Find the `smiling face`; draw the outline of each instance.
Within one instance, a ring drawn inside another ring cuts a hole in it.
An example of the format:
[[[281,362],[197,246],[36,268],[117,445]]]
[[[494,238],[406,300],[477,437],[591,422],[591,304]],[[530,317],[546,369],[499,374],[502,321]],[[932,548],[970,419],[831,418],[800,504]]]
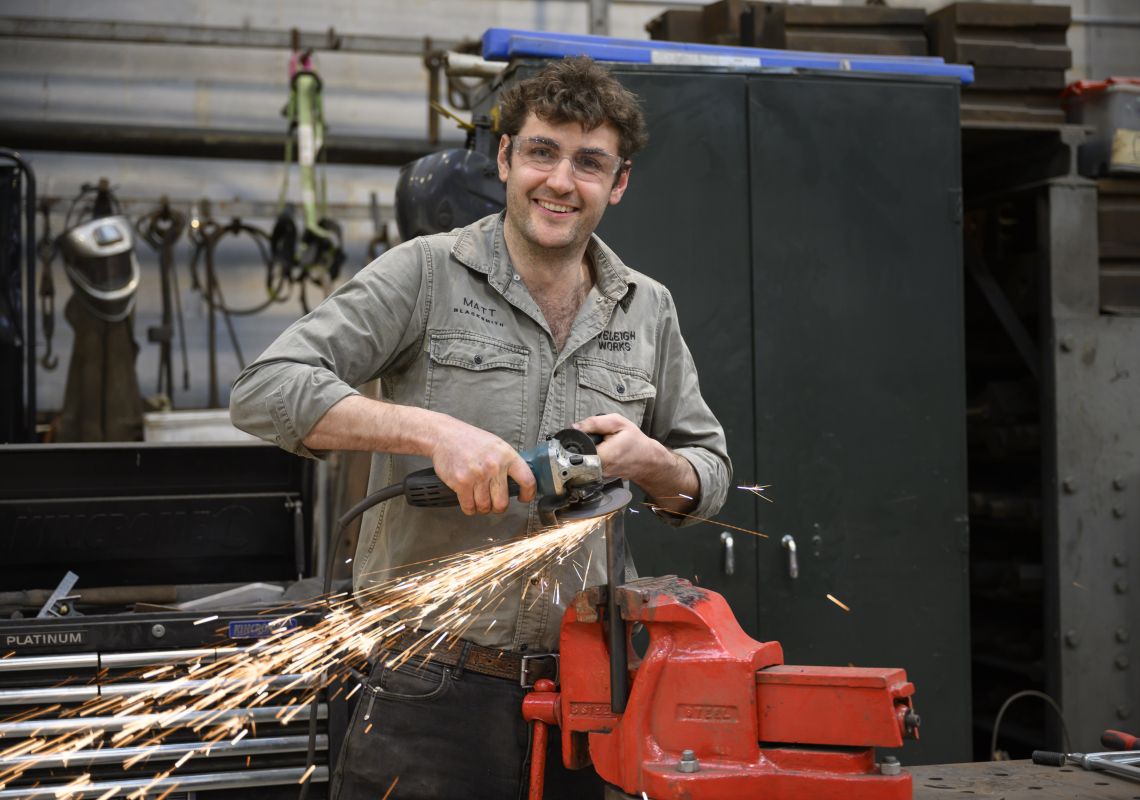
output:
[[[506,183],[507,210],[506,219],[508,243],[518,242],[535,254],[546,252],[563,257],[584,253],[587,241],[599,223],[607,206],[619,203],[628,183],[629,169],[621,170],[616,179],[591,182],[574,175],[569,158],[559,161],[551,171],[545,172],[524,164],[517,152],[508,156],[509,137],[504,135],[501,140],[498,156],[499,175]],[[596,149],[611,153],[619,153],[617,130],[606,124],[586,133],[578,123],[548,123],[531,113],[518,133],[518,137],[539,137],[557,142],[562,154],[571,154],[582,149]]]

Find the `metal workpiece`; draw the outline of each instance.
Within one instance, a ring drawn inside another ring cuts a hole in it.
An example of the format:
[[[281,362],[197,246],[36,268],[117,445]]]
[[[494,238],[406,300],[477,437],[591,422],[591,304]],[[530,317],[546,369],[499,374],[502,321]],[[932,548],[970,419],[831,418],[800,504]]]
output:
[[[901,765],[896,756],[886,756],[881,763],[880,768],[881,774],[890,776],[895,775],[899,775],[901,772]]]
[[[610,702],[612,713],[619,714],[625,711],[629,688],[628,656],[625,625],[622,619],[617,588],[624,581],[626,566],[626,544],[624,523],[625,509],[607,518],[605,528],[607,568],[608,581],[606,603],[607,642],[609,651],[611,697]]]

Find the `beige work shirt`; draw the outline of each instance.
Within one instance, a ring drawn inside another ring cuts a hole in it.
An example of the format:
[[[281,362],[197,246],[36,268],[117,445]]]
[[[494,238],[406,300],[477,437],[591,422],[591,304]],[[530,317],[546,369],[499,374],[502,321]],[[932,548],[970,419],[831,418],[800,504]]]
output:
[[[596,279],[562,351],[558,352],[543,315],[510,262],[503,236],[503,213],[449,233],[417,238],[383,254],[282,334],[234,383],[230,413],[236,426],[299,455],[320,458],[301,442],[329,408],[369,381],[381,377],[382,400],[443,412],[498,435],[520,451],[590,415],[619,413],[692,463],[702,489],[694,516],[711,517],[724,503],[731,471],[723,430],[700,394],[696,367],[681,335],[672,296],[662,284],[625,266],[595,235],[587,246]],[[535,507],[513,499],[507,513],[466,517],[458,508],[416,509],[397,498],[370,510],[363,521],[353,570],[357,591],[392,577],[399,568],[536,531],[541,527]],[[576,556],[506,588],[503,601],[469,629],[466,638],[486,646],[529,652],[556,650],[562,613],[579,588],[605,583],[605,540],[599,527]],[[368,491],[401,481],[407,473],[431,465],[425,458],[375,453]]]

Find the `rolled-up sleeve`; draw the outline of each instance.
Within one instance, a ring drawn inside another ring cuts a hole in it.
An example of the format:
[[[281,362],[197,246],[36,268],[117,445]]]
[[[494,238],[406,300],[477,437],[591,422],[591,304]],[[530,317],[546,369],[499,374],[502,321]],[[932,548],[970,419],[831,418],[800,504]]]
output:
[[[696,366],[689,350],[681,335],[677,314],[671,295],[667,291],[662,294],[658,319],[657,391],[651,413],[647,415],[648,434],[664,444],[692,464],[700,482],[700,494],[696,508],[686,517],[664,514],[658,515],[669,524],[677,526],[697,522],[693,517],[709,518],[717,513],[724,504],[731,479],[732,469],[723,429],[701,394]]]
[[[231,389],[230,416],[235,426],[300,456],[321,457],[304,446],[303,440],[329,409],[346,397],[358,393],[356,388],[397,364],[422,342],[429,302],[432,267],[428,249],[415,241],[400,245],[369,264],[312,311],[286,329],[256,360],[243,369]]]

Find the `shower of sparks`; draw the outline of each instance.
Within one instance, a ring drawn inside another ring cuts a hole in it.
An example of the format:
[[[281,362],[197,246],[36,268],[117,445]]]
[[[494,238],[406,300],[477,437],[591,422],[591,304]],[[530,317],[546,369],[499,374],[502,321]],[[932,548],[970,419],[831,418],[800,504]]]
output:
[[[430,658],[434,646],[455,644],[484,613],[496,610],[516,581],[540,572],[573,554],[605,520],[601,518],[576,521],[526,537],[462,552],[422,565],[420,571],[379,579],[350,598],[343,592],[315,602],[324,618],[310,627],[290,627],[289,622],[304,612],[295,610],[269,624],[270,634],[249,648],[219,648],[216,660],[195,660],[186,671],[149,667],[117,680],[125,684],[116,692],[114,682],[102,685],[100,696],[68,708],[57,720],[40,720],[61,705],[27,710],[1,720],[4,724],[43,725],[26,733],[0,731],[0,791],[43,760],[80,759],[105,748],[136,748],[124,767],[147,760],[174,731],[187,729],[199,735],[204,745],[187,753],[183,760],[161,772],[141,792],[145,794],[193,755],[208,755],[210,746],[235,744],[253,730],[255,709],[261,708],[282,725],[310,709],[321,689],[348,678],[353,667],[362,667],[366,659],[401,632],[432,626],[384,663],[392,668],[418,656]],[[74,783],[52,789],[57,797],[74,797],[91,778],[85,774]],[[312,775],[312,768],[301,777],[302,784]]]
[[[845,604],[831,594],[827,594],[825,597],[848,613],[851,609]]]
[[[751,493],[760,498],[768,502],[774,502],[771,498],[767,497],[763,492],[768,489],[771,485],[752,485],[748,486],[744,485],[737,485],[737,489]]]
[[[764,538],[769,538],[767,534],[757,531],[732,525],[719,520],[712,519],[684,513],[662,507],[645,501],[644,505],[650,508],[653,512],[663,511],[668,514],[681,516],[703,522],[706,522],[752,535],[758,536]]]
[[[388,789],[380,800],[388,800],[389,796],[391,795],[397,784],[399,779],[398,775],[392,782]]]
[[[1075,587],[1081,589],[1085,591],[1089,591],[1087,587],[1073,580],[1072,585]]]

